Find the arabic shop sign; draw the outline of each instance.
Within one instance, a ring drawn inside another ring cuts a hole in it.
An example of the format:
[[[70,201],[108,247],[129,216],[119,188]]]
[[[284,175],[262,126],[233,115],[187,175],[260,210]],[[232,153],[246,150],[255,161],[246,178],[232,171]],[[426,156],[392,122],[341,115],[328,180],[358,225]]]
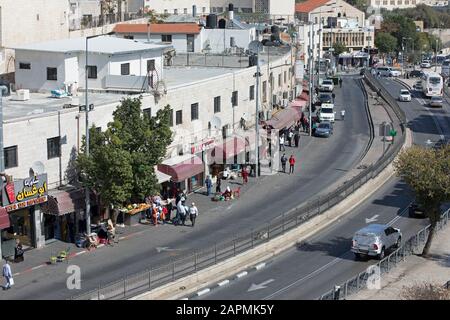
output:
[[[3,183],[2,190],[2,196],[3,206],[9,211],[15,210],[23,208],[47,201],[47,193],[48,189],[47,184],[47,173],[7,183]]]

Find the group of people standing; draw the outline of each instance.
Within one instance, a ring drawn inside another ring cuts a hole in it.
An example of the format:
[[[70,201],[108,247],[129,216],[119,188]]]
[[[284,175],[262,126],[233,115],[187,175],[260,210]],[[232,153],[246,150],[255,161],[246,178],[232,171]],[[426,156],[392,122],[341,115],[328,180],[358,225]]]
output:
[[[290,128],[284,132],[280,134],[279,139],[280,147],[280,151],[285,151],[285,146],[286,140],[291,148],[294,144],[297,148],[299,145],[300,136],[299,131],[300,126],[298,125],[297,124],[295,128]]]

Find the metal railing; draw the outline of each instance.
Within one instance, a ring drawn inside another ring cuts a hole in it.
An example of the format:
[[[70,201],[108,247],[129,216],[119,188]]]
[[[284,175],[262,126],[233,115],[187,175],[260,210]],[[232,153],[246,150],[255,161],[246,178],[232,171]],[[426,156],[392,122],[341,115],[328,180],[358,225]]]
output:
[[[151,267],[140,273],[128,276],[124,278],[73,298],[83,300],[124,299],[156,288],[184,277],[200,270],[219,263],[271,240],[323,213],[343,200],[371,179],[375,178],[387,165],[391,163],[402,147],[405,140],[405,133],[402,129],[402,135],[396,140],[392,148],[388,149],[376,163],[372,164],[333,191],[308,201],[291,212],[282,214],[271,221],[252,230],[248,234],[237,235],[232,238],[213,245],[208,248],[185,256],[170,263],[155,267]],[[396,113],[403,115],[396,102],[394,107],[399,109]],[[369,74],[365,81],[371,81]]]
[[[400,262],[405,261],[405,257],[412,255],[420,251],[426,243],[431,225],[429,225],[419,231],[396,250],[376,264],[341,284],[338,290],[333,289],[322,295],[318,300],[336,300],[345,299],[349,296],[369,287],[372,280],[379,280],[379,276],[387,273],[398,265]],[[441,218],[436,227],[436,232],[442,230],[448,223],[449,220],[450,208],[442,214]],[[379,270],[379,274],[374,277],[373,270]],[[449,286],[450,281],[445,285]]]

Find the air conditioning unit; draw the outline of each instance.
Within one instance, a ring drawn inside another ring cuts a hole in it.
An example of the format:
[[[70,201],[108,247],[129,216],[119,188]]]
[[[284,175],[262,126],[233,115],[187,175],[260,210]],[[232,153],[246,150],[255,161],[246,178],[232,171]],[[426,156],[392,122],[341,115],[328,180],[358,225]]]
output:
[[[26,101],[30,99],[30,93],[29,89],[20,89],[16,91],[17,96],[16,99],[16,100],[21,101]]]

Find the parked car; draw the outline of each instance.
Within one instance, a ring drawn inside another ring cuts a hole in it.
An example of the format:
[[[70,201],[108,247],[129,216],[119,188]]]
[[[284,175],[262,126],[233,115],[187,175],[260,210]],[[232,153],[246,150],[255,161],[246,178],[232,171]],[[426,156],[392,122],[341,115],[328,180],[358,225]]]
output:
[[[421,68],[431,68],[431,61],[427,60],[423,60],[420,65]]]
[[[353,237],[351,251],[354,252],[356,259],[368,256],[376,256],[380,260],[384,258],[386,251],[392,248],[398,248],[401,243],[402,235],[399,229],[383,224],[371,224],[356,232]]]
[[[391,69],[389,73],[389,76],[392,77],[400,77],[401,75],[401,71],[400,69],[392,68]]]
[[[325,91],[332,92],[334,89],[334,85],[332,80],[330,79],[326,79],[322,81],[322,82],[319,86],[319,90],[321,91]]]
[[[422,77],[424,73],[422,72],[424,71],[418,70],[412,70],[409,74],[409,76],[414,78],[418,78]]]
[[[320,93],[318,97],[318,104],[321,105],[323,103],[333,103],[333,99],[331,95],[327,93]]]
[[[438,149],[442,148],[448,145],[450,145],[450,140],[443,138],[445,139],[440,139],[433,145],[433,149],[437,150]]]
[[[378,74],[383,77],[389,77],[391,74],[391,69],[393,68],[389,67],[381,66],[383,67],[377,67],[376,72],[376,74]]]
[[[426,216],[425,211],[421,205],[420,205],[415,201],[409,205],[408,210],[409,217],[418,217],[425,218]]]
[[[410,94],[409,90],[405,89],[401,89],[400,92],[398,99],[400,101],[411,101],[411,92]]]
[[[423,88],[422,83],[420,80],[416,82],[413,87],[416,91],[423,91]]]
[[[442,107],[443,105],[443,98],[439,96],[432,96],[430,99],[429,106],[432,107]]]
[[[319,123],[315,131],[314,135],[318,137],[328,137],[333,134],[333,127],[332,123],[328,121],[324,121],[324,122]]]

